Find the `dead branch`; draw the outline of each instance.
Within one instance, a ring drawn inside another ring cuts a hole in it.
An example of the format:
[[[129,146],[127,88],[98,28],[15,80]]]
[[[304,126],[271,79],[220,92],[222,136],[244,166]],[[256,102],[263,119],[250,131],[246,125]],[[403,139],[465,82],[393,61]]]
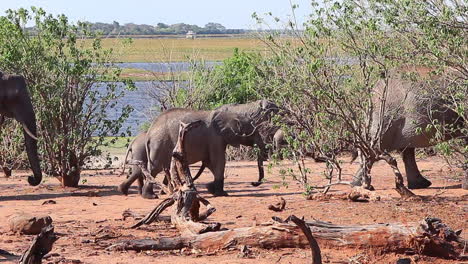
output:
[[[349,193],[347,197],[350,200],[355,202],[366,201],[370,200],[371,201],[380,201],[381,197],[377,195],[375,191],[371,191],[366,189],[361,186],[357,187],[354,187]]]
[[[180,123],[179,134],[178,140],[173,152],[171,164],[169,172],[165,173],[171,188],[174,192],[171,197],[164,200],[144,218],[131,227],[134,228],[138,227],[144,224],[149,224],[155,220],[167,208],[175,204],[174,210],[171,214],[171,221],[181,233],[191,235],[220,230],[221,225],[218,223],[204,223],[200,222],[210,216],[216,209],[205,199],[200,196],[194,186],[189,167],[186,157],[184,147],[184,143],[185,135],[192,129],[200,125],[202,121],[198,121],[187,124]],[[200,213],[200,202],[207,207],[206,211]]]
[[[279,202],[275,205],[270,205],[269,204],[268,209],[276,212],[280,212],[284,210],[286,203],[286,202],[281,196],[280,198],[280,202]]]
[[[397,165],[397,160],[387,153],[385,153],[380,156],[380,158],[386,161],[391,167],[395,175],[395,180],[396,190],[400,195],[402,198],[406,199],[411,198],[415,198],[416,196],[415,194],[405,187],[402,175]]]
[[[47,253],[51,251],[54,242],[58,239],[55,235],[53,226],[50,225],[42,229],[41,233],[35,237],[30,246],[24,253],[21,257],[19,261],[20,264],[38,264],[42,263],[42,259]]]
[[[288,219],[295,223],[304,233],[307,238],[307,241],[308,239],[312,254],[312,264],[321,264],[322,262],[321,257],[321,253],[320,248],[316,240],[313,236],[311,232],[309,227],[306,224],[304,220],[298,218],[294,215],[291,215]]]

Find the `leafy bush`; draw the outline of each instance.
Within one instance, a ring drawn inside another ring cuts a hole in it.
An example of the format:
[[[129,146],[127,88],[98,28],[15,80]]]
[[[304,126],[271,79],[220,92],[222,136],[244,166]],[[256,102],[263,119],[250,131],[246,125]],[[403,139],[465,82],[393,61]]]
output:
[[[252,101],[257,100],[261,97],[257,92],[257,80],[259,72],[256,65],[261,61],[261,57],[255,53],[239,52],[236,48],[232,57],[224,60],[222,64],[211,67],[207,66],[203,61],[189,60],[190,66],[190,71],[183,75],[171,73],[171,81],[155,81],[150,95],[157,100],[164,110],[175,107],[209,110],[225,104],[236,103],[246,103]]]
[[[0,142],[0,150],[2,154],[0,156],[0,168],[3,168],[4,172],[8,174],[11,170],[15,169],[26,168],[28,165],[28,160],[24,147],[22,127],[19,123],[12,120],[5,120],[3,124],[0,129],[0,138],[2,139]]]
[[[124,133],[119,134],[123,123],[133,109],[126,105],[115,119],[110,119],[109,110],[117,107],[116,99],[122,96],[126,89],[131,89],[134,85],[128,81],[121,82],[120,70],[113,65],[112,50],[102,49],[100,38],[89,31],[88,25],[83,23],[71,24],[65,15],[52,16],[43,10],[34,7],[30,9],[8,10],[6,16],[0,17],[0,68],[6,72],[19,74],[24,76],[31,94],[37,117],[39,132],[39,143],[42,154],[44,171],[48,174],[59,178],[63,186],[78,186],[81,170],[88,158],[101,154],[100,146],[113,143],[105,140],[106,136],[124,136]],[[34,24],[34,31],[24,30],[25,25]],[[86,44],[85,39],[92,39],[92,45]]]

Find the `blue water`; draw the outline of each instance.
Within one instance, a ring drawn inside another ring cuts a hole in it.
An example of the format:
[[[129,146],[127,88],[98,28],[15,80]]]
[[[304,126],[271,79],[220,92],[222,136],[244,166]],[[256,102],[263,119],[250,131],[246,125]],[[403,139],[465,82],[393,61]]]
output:
[[[116,65],[122,68],[133,68],[146,70],[156,72],[164,72],[162,73],[171,72],[177,72],[186,71],[190,70],[190,63],[186,62],[181,62],[159,63],[143,63],[136,62],[132,63],[117,63]],[[211,68],[217,65],[221,65],[222,62],[213,61],[209,61],[204,63],[205,67]]]
[[[135,82],[136,90],[134,91],[127,91],[124,97],[118,99],[116,107],[108,111],[109,119],[117,119],[122,113],[122,109],[126,104],[131,106],[135,109],[130,115],[121,128],[120,132],[126,131],[128,127],[133,136],[134,135],[138,134],[141,130],[142,125],[151,122],[160,112],[160,106],[155,98],[158,93],[156,86],[171,86],[173,82],[147,81],[143,82]],[[178,72],[190,70],[190,63],[186,62],[156,63],[140,63],[118,63],[116,65],[122,68],[134,68],[157,72]],[[210,61],[212,62],[205,62],[204,66],[210,68],[223,63],[221,62]],[[105,91],[105,84],[99,84],[98,86],[100,90]],[[124,87],[120,84],[118,84],[120,88]]]

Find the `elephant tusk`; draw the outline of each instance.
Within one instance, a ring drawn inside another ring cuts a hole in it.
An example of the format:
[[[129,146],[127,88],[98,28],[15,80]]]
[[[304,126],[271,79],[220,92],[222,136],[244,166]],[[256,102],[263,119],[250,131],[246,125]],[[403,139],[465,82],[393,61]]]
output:
[[[26,125],[27,124],[22,123],[23,128],[26,133],[32,138],[37,141],[38,139],[28,128]]]

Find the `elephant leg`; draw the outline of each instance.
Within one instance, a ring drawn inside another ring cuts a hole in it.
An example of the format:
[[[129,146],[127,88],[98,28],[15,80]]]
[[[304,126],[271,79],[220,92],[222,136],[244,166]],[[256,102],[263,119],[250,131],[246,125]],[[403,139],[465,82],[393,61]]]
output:
[[[131,172],[130,177],[129,177],[125,180],[118,186],[118,190],[124,194],[124,195],[128,195],[128,190],[134,181],[140,178],[141,174],[141,169],[137,166],[132,166],[131,168]]]
[[[146,181],[142,189],[142,191],[141,196],[146,199],[157,199],[158,197],[154,192],[154,184],[149,182],[150,181]]]
[[[143,175],[140,175],[140,177],[138,177],[138,194],[142,195],[140,194],[142,194],[142,189],[144,185],[144,180]]]
[[[5,166],[6,167],[2,167],[2,169],[5,175],[5,177],[9,178],[9,176],[10,178],[12,174],[12,170],[9,168]]]
[[[405,165],[405,169],[408,183],[408,188],[413,189],[420,189],[429,187],[432,183],[428,180],[422,176],[417,166],[415,158],[415,148],[405,148],[402,153],[402,157]]]
[[[257,182],[251,182],[251,185],[255,187],[259,186],[263,183],[264,175],[264,169],[263,165],[264,155],[262,155],[261,151],[260,151],[257,158],[257,164],[259,173],[259,177]]]
[[[207,187],[208,191],[215,196],[227,196],[228,194],[224,190],[224,179],[225,161],[226,163],[225,156],[225,152],[223,151],[222,153],[218,153],[218,155],[213,155],[208,166],[208,167],[212,172],[214,175],[214,181],[208,184]]]
[[[143,174],[138,166],[132,166],[132,170],[130,177],[129,177],[118,186],[118,190],[123,193],[123,194],[128,195],[128,191],[130,187],[133,183],[134,181],[138,180],[138,189],[139,195],[140,193],[143,198],[150,199],[154,199],[158,197],[154,194],[153,188],[153,184],[148,183],[144,185],[143,184]]]

